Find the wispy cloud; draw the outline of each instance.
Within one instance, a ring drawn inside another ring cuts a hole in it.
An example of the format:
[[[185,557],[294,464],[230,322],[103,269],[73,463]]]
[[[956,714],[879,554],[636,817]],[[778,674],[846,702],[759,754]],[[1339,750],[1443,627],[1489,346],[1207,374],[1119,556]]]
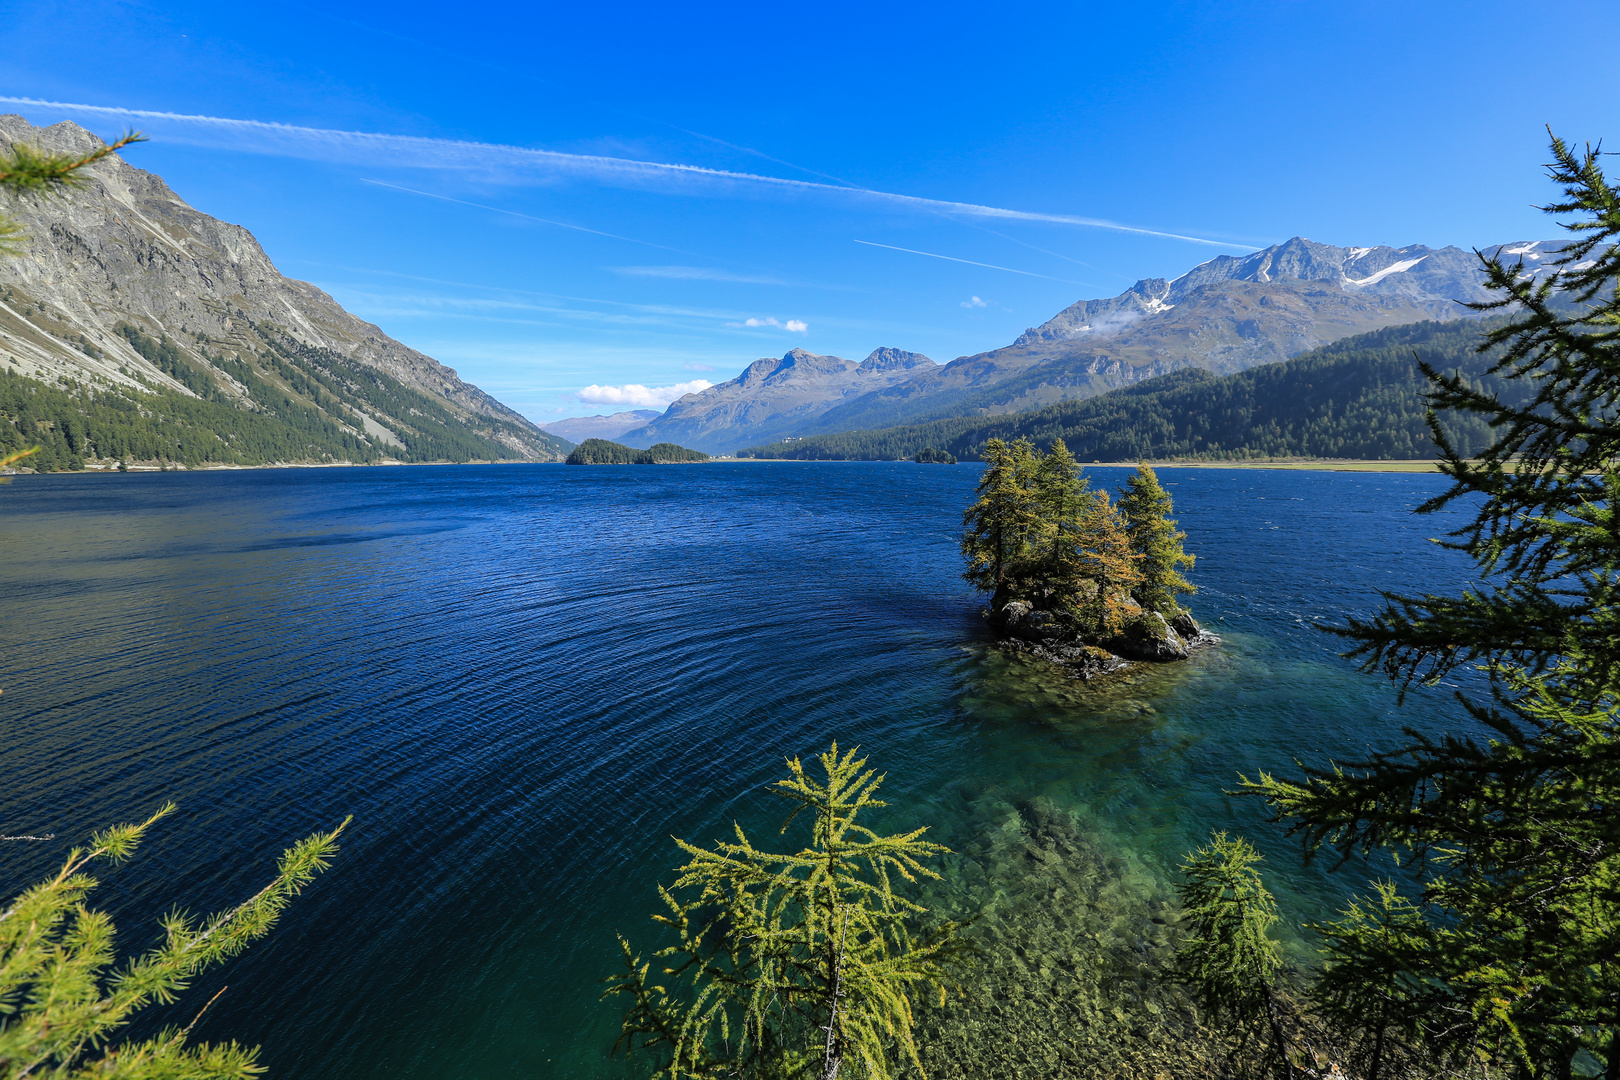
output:
[[[688,255],[695,254],[662,245],[565,222],[543,218],[507,209],[469,201],[367,178],[361,178],[361,182],[372,185],[502,214],[544,224],[655,248],[677,254]]]
[[[145,126],[169,141],[254,153],[357,164],[459,171],[516,183],[572,177],[637,187],[759,188],[825,194],[839,199],[969,218],[1043,223],[1094,228],[1240,250],[1256,250],[1251,246],[1078,215],[1042,213],[915,196],[828,183],[715,169],[699,166],[596,155],[574,154],[499,144],[317,128],[261,121],[51,101],[0,95],[0,103]]]
[[[773,276],[746,274],[696,266],[616,266],[608,268],[616,273],[630,276],[680,280],[693,280],[751,284],[790,285],[794,283]]]
[[[778,320],[774,317],[750,317],[741,322],[727,322],[726,326],[753,328],[774,327],[797,333],[808,333],[808,324],[802,320],[789,319],[784,322]]]
[[[683,370],[694,371],[715,371],[716,367],[705,363],[687,362],[682,364]]]
[[[961,302],[960,306],[967,309],[978,308],[983,308],[988,306],[986,302],[976,295],[969,298],[969,300]]]
[[[1084,286],[1088,283],[1060,279],[1037,273],[964,259],[956,257],[857,239],[853,242],[864,245],[976,266],[1070,284]]]
[[[663,387],[650,387],[639,384],[627,384],[620,386],[589,385],[576,394],[580,402],[590,404],[626,405],[653,408],[665,408],[673,401],[687,394],[700,392],[714,385],[706,380],[700,379]]]

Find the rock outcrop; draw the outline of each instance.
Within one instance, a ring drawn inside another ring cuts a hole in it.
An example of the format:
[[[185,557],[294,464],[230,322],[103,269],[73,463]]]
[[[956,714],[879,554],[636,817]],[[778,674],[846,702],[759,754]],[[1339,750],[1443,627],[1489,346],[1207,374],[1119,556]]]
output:
[[[1219,642],[1219,638],[1204,631],[1188,611],[1179,611],[1168,621],[1160,612],[1143,611],[1133,602],[1127,605],[1138,612],[1117,636],[1093,642],[1075,634],[1059,614],[1037,608],[1027,601],[1015,600],[1004,604],[990,619],[1002,636],[1002,647],[1060,664],[1078,678],[1088,679],[1125,670],[1135,663],[1162,663],[1187,659],[1195,649]]]

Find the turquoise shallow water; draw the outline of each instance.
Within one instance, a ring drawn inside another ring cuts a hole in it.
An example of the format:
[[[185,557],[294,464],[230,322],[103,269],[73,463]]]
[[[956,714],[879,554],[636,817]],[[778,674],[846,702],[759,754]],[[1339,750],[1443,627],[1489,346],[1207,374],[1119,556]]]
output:
[[[451,467],[23,477],[0,491],[0,832],[57,833],[57,843],[4,847],[0,885],[8,894],[54,867],[68,841],[173,797],[182,808],[97,894],[135,948],[167,905],[217,909],[254,891],[286,841],[355,814],[343,853],[266,942],[199,982],[168,1019],[185,1019],[222,984],[231,986],[198,1027],[198,1037],[262,1043],[274,1077],[611,1077],[615,1012],[595,1000],[622,930],[643,938],[655,880],[676,862],[669,836],[713,840],[735,819],[768,829],[778,810],[759,788],[780,774],[782,755],[859,742],[888,773],[895,826],[931,822],[941,840],[971,852],[1012,808],[1042,799],[1078,816],[1146,889],[1161,889],[1178,856],[1214,828],[1244,828],[1266,849],[1286,911],[1295,919],[1321,910],[1359,882],[1308,869],[1254,805],[1222,794],[1238,773],[1388,743],[1402,724],[1456,726],[1461,712],[1440,690],[1418,693],[1397,713],[1393,692],[1337,657],[1338,642],[1310,626],[1371,608],[1377,588],[1454,590],[1466,577],[1461,560],[1422,541],[1448,525],[1409,511],[1443,484],[1441,476],[1163,469],[1197,563],[1194,611],[1224,644],[1101,693],[985,651],[976,598],[959,579],[954,536],[978,469],[887,463],[760,463],[683,468]],[[1094,481],[1117,485],[1125,470],[1094,468]]]

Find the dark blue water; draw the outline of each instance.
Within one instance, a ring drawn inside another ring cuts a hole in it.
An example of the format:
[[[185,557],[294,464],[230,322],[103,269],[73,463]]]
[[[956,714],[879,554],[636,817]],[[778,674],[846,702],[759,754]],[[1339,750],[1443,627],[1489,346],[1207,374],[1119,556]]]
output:
[[[1409,512],[1443,483],[1441,476],[1194,469],[1162,470],[1197,562],[1195,612],[1225,644],[1103,692],[985,652],[975,598],[960,580],[955,536],[978,469],[890,464],[760,463],[677,468],[451,467],[25,477],[0,490],[0,832],[56,833],[57,842],[0,848],[0,889],[8,895],[55,867],[69,841],[173,799],[181,804],[129,865],[107,874],[96,901],[117,915],[125,948],[143,945],[164,908],[219,909],[254,892],[287,842],[355,815],[338,861],[251,952],[204,977],[166,1019],[183,1021],[222,984],[230,986],[195,1035],[260,1044],[275,1077],[609,1077],[616,1013],[596,1000],[622,931],[644,941],[655,881],[678,861],[669,836],[711,841],[735,819],[767,826],[779,811],[759,789],[781,773],[781,757],[857,742],[886,770],[894,825],[933,824],[937,838],[964,850],[1034,797],[1077,812],[1147,889],[1164,889],[1179,855],[1215,828],[1243,828],[1265,849],[1286,911],[1300,918],[1360,884],[1307,869],[1257,805],[1223,794],[1239,774],[1388,743],[1401,723],[1457,725],[1459,712],[1441,691],[1419,692],[1398,712],[1390,689],[1336,656],[1340,643],[1310,627],[1373,607],[1376,589],[1455,589],[1467,567],[1425,541],[1451,524]],[[1115,485],[1125,470],[1096,468],[1094,480]]]

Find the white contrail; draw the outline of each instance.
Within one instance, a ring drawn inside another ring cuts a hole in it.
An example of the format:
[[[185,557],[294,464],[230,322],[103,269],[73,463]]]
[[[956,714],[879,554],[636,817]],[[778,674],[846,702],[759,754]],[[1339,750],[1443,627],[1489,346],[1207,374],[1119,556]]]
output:
[[[1080,226],[1249,251],[1250,246],[1080,216],[1039,213],[697,166],[541,150],[498,144],[315,128],[270,122],[48,101],[24,97],[0,96],[0,103],[60,111],[129,122],[158,122],[167,138],[177,142],[317,160],[341,160],[367,164],[493,172],[534,171],[586,176],[643,186],[671,181],[731,185],[757,185],[781,190],[834,194],[847,199],[864,199],[952,215]]]
[[[934,253],[856,239],[854,242],[860,244],[951,261],[1034,277],[1087,287],[1090,283],[1070,281],[1066,279],[1059,279],[1036,273]]]
[[[694,253],[658,244],[556,220],[543,218],[511,210],[458,199],[434,193],[362,177],[360,182],[390,189],[436,199],[464,206],[486,210],[558,227],[642,245],[679,254],[702,258]]]

